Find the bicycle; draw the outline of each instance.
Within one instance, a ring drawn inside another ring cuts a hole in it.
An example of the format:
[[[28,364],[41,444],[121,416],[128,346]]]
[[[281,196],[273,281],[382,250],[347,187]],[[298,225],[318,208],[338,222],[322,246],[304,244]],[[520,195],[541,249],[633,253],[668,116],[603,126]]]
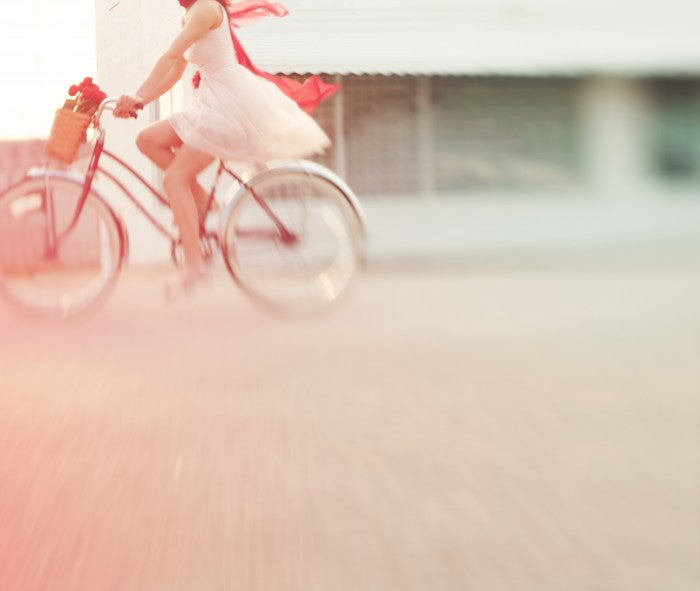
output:
[[[231,277],[253,302],[269,312],[284,315],[307,315],[326,309],[347,292],[365,262],[365,221],[359,202],[347,184],[329,169],[308,160],[268,162],[245,179],[219,160],[206,211],[200,225],[200,241],[206,258],[210,259],[219,251]],[[119,165],[152,194],[160,207],[170,208],[164,195],[117,155],[104,148],[106,132],[100,121],[104,112],[114,108],[117,98],[104,99],[90,123],[96,137],[85,176],[49,166],[27,170],[24,178],[0,194],[0,296],[22,310],[48,317],[66,318],[89,312],[104,302],[113,289],[129,254],[128,230],[94,180],[98,173],[111,181],[170,243],[171,259],[176,266],[180,264],[180,242],[176,230],[167,228],[155,217],[116,175],[99,165],[104,155]],[[226,191],[218,231],[209,231],[207,223],[218,202],[216,191],[223,174],[236,182]]]

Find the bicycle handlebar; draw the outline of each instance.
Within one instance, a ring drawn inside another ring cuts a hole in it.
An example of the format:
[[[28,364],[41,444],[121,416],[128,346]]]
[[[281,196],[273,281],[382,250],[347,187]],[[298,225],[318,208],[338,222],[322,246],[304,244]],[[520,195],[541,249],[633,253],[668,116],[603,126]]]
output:
[[[98,125],[104,110],[106,109],[110,109],[113,111],[115,106],[119,99],[119,97],[108,97],[103,100],[95,114],[94,117],[95,124]],[[143,105],[139,104],[137,106],[137,110],[143,109]],[[136,111],[131,115],[135,118],[138,116]]]

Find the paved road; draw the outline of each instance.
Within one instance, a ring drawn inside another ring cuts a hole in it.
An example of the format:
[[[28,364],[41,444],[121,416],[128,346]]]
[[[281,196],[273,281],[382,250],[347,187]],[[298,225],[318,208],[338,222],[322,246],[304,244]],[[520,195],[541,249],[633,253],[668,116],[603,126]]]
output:
[[[159,274],[133,271],[125,276],[105,308],[89,322],[63,327],[26,323],[0,308],[0,590],[5,591],[212,591],[216,590],[275,591],[516,591],[696,591],[700,580],[700,277],[689,265],[626,266],[522,269],[418,269],[370,271],[346,305],[328,317],[306,322],[279,322],[258,312],[221,276],[208,292],[185,302],[162,306]]]

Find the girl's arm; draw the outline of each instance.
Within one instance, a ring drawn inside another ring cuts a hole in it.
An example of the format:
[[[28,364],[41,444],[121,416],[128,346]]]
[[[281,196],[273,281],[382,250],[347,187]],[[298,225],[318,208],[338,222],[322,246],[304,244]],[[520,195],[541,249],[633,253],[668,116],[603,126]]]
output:
[[[175,65],[171,67],[169,72],[161,79],[158,86],[154,90],[155,96],[154,100],[169,91],[181,78],[187,66],[187,62],[184,58],[179,60]],[[135,95],[138,97],[144,97],[140,88]],[[141,100],[142,104],[145,104],[142,98]]]
[[[115,116],[128,116],[133,112],[137,105],[144,106],[155,100],[170,88],[181,77],[186,65],[184,54],[187,49],[211,29],[219,24],[222,17],[218,2],[213,1],[196,3],[190,10],[188,19],[179,35],[175,38],[166,52],[160,57],[149,75],[134,95],[122,95],[115,109]]]

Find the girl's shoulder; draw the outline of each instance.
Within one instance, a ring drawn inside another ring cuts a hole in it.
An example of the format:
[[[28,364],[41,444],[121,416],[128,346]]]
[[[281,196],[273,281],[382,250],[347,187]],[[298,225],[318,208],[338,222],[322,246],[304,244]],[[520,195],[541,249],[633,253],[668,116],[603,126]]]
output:
[[[222,17],[221,12],[223,5],[217,0],[199,0],[183,15],[181,23],[183,28],[191,18],[195,15],[199,18],[211,19],[214,22],[218,23]]]
[[[222,3],[217,0],[197,0],[190,10],[190,13],[195,10],[199,12],[207,11],[213,14],[220,14],[223,7]]]

